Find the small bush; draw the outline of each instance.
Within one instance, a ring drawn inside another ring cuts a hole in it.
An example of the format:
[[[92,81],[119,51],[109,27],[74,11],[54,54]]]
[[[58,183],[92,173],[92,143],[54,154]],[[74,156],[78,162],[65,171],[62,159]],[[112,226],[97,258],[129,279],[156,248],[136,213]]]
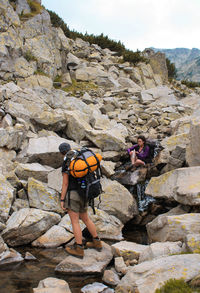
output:
[[[64,91],[72,93],[74,95],[75,95],[77,91],[78,92],[81,94],[83,94],[87,91],[94,90],[98,88],[98,86],[92,82],[77,82],[76,80],[72,80],[72,85],[67,86],[61,89]]]
[[[169,279],[171,280],[166,281],[164,285],[159,289],[156,290],[155,293],[191,293],[193,292],[189,285],[182,279],[178,280],[174,279]]]
[[[23,13],[19,16],[22,21],[30,18],[33,17],[38,14],[41,13],[41,12],[43,8],[40,4],[36,2],[31,0],[27,0],[28,5],[29,4],[31,11],[30,13],[26,13],[26,14]]]
[[[25,53],[24,57],[28,62],[33,61],[37,61],[37,58],[34,56],[32,54],[30,50],[29,50]]]
[[[177,76],[177,70],[174,63],[171,63],[169,59],[167,57],[166,59],[166,63],[168,71],[168,77],[170,80],[174,78],[174,80]]]

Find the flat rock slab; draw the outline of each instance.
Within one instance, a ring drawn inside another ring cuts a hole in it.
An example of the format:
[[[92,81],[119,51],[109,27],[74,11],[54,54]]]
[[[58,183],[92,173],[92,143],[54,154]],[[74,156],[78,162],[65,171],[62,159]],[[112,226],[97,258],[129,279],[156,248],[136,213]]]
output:
[[[114,256],[119,256],[123,257],[125,261],[128,260],[139,259],[140,255],[143,251],[145,251],[148,246],[147,245],[143,245],[132,242],[124,241],[123,241],[116,243],[111,246]]]
[[[132,293],[136,292],[141,293],[154,293],[156,289],[161,287],[166,281],[172,278],[175,279],[179,279],[183,278],[186,282],[189,281],[198,275],[200,271],[200,254],[186,254],[184,255],[175,255],[144,262],[129,269],[127,273],[121,280],[119,284],[115,290],[116,293],[122,293],[126,292]]]
[[[84,258],[82,259],[77,258],[73,256],[68,256],[60,263],[56,266],[55,271],[58,272],[66,274],[89,274],[102,273],[103,271],[112,259],[113,255],[111,249],[111,247],[107,244],[103,242],[103,248],[101,252],[96,251],[98,250],[92,249],[85,249],[84,252]]]

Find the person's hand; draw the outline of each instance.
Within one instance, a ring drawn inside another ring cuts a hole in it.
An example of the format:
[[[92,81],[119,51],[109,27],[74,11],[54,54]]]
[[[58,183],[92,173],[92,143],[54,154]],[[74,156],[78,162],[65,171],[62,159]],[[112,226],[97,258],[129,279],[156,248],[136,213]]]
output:
[[[129,153],[130,157],[133,153],[133,151],[130,151]]]
[[[64,211],[68,210],[64,207],[64,203],[66,202],[62,201],[61,202],[61,207],[63,211]]]
[[[140,152],[137,151],[134,153],[138,154]]]

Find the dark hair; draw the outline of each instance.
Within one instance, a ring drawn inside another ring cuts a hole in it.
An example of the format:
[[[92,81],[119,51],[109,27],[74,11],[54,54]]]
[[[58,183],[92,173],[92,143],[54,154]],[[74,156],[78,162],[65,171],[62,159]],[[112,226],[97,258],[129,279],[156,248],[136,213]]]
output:
[[[145,145],[146,143],[146,139],[143,135],[139,135],[141,136],[138,136],[137,140],[140,139],[144,142]]]
[[[59,145],[59,149],[60,153],[62,153],[64,156],[70,149],[71,151],[71,146],[67,143],[62,143]]]

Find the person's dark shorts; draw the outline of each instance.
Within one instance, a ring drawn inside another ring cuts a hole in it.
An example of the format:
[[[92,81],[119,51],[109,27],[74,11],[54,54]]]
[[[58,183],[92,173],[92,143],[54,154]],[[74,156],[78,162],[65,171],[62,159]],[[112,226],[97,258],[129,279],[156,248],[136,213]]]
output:
[[[83,199],[84,198],[81,198],[76,190],[72,190],[71,192],[70,190],[70,204],[68,207],[68,196],[66,197],[65,202],[65,208],[69,209],[77,213],[83,213],[87,212],[88,205],[87,201],[86,204]]]

